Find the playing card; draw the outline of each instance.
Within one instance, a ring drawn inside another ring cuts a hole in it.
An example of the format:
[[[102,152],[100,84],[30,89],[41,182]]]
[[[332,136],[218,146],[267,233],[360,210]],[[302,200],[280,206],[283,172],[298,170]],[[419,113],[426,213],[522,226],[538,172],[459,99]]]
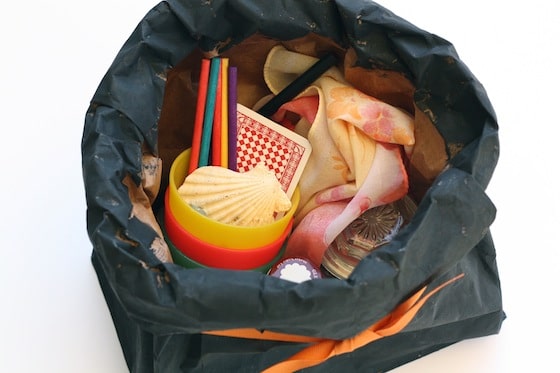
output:
[[[311,145],[307,139],[238,103],[237,108],[237,167],[239,172],[245,172],[251,169],[258,163],[264,163],[270,170],[274,171],[286,194],[291,198],[311,153]]]

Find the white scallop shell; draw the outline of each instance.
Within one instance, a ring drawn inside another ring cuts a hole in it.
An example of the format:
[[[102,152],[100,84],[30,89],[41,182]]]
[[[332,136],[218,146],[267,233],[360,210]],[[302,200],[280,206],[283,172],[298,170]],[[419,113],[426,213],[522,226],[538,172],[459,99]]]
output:
[[[243,226],[261,226],[274,222],[276,213],[288,211],[291,207],[291,201],[283,190],[274,173],[267,168],[264,164],[260,163],[250,170],[242,173],[216,166],[207,166],[198,168],[185,178],[184,183],[179,187],[178,191],[183,200],[197,210],[207,216],[222,223]]]

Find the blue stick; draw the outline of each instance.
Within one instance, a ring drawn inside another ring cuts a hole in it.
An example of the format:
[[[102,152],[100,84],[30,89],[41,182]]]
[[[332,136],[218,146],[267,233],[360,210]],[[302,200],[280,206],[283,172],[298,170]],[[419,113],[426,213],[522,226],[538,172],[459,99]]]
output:
[[[220,58],[213,58],[211,61],[207,95],[202,134],[198,167],[209,166],[210,147],[211,143],[214,113],[216,102],[216,94],[218,78],[220,70]]]

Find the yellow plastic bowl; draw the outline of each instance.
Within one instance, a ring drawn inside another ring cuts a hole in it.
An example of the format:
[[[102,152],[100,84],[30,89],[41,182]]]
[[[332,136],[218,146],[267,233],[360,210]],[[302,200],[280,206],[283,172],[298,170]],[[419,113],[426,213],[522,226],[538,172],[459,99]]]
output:
[[[169,204],[172,213],[182,227],[187,230],[194,236],[205,242],[225,248],[242,250],[258,248],[273,242],[281,236],[292,219],[300,199],[299,187],[296,189],[291,199],[292,207],[280,218],[270,224],[257,227],[248,227],[225,224],[209,218],[196,211],[181,198],[178,192],[178,187],[182,185],[187,174],[190,152],[190,148],[179,154],[172,164],[169,177]]]

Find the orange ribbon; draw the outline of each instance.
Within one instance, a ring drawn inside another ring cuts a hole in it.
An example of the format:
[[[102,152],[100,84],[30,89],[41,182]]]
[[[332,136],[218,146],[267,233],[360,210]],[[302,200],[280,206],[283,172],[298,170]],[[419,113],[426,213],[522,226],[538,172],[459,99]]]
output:
[[[314,343],[291,357],[272,366],[263,371],[263,373],[279,373],[292,372],[320,364],[331,357],[351,352],[381,338],[397,334],[409,324],[420,309],[431,296],[458,279],[462,278],[465,274],[460,274],[442,284],[423,296],[427,287],[423,288],[402,303],[389,314],[362,332],[352,337],[342,340],[338,340],[301,336],[267,331],[261,332],[255,329],[236,329],[206,332],[206,334],[231,337],[304,343]]]

